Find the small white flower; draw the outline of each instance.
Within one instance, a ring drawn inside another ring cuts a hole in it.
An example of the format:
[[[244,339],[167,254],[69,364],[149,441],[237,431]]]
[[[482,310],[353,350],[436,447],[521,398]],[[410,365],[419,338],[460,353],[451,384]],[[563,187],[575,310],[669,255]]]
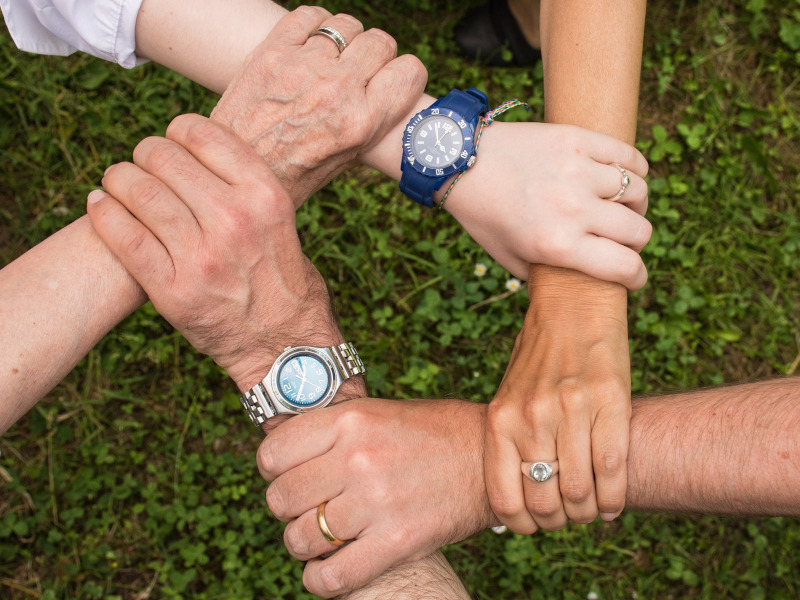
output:
[[[502,534],[506,532],[507,531],[507,527],[503,525],[499,525],[501,526],[495,526],[491,528],[492,531],[497,534]]]
[[[474,371],[473,374],[473,378],[479,378],[481,374],[480,373],[479,371]]]
[[[474,270],[474,275],[478,277],[481,277],[485,275],[487,271],[487,268],[485,264],[481,263],[477,263]]]
[[[631,594],[631,597],[633,600],[637,600],[638,598],[638,593],[635,591],[634,590]]]
[[[589,592],[587,595],[587,600],[598,600],[599,597],[597,593],[595,592]]]
[[[512,292],[515,292],[519,290],[521,286],[520,280],[516,278],[511,278],[506,281],[505,285],[506,289]]]

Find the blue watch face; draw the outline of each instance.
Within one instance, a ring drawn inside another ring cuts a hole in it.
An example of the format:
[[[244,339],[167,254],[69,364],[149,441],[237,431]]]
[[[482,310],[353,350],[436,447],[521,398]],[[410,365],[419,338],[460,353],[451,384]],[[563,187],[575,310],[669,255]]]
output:
[[[448,176],[463,168],[473,150],[472,127],[458,114],[448,109],[429,108],[418,113],[407,126],[403,140],[405,160],[418,172],[434,177]]]
[[[283,364],[278,372],[277,383],[280,393],[285,400],[292,405],[302,408],[312,407],[322,401],[325,397],[331,384],[331,375],[325,363],[318,357],[308,354],[298,354]]]

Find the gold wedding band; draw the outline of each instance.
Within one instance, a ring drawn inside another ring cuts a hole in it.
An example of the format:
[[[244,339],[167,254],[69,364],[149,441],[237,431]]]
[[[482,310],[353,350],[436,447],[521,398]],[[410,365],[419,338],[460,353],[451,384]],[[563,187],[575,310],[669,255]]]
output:
[[[344,36],[337,30],[332,27],[326,26],[322,26],[310,34],[308,38],[318,35],[322,35],[332,40],[336,45],[340,54],[347,46]]]
[[[336,546],[341,546],[347,542],[338,538],[330,531],[325,518],[325,508],[328,502],[327,500],[318,506],[316,515],[319,528],[322,534],[328,542]]]

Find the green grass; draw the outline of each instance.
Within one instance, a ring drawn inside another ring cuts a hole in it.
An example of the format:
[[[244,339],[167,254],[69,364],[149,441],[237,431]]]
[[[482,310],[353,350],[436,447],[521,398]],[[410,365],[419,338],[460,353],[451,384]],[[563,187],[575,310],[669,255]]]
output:
[[[11,598],[133,598],[150,589],[150,598],[305,598],[300,582],[301,564],[289,558],[281,543],[282,526],[268,515],[252,457],[259,440],[241,412],[233,384],[146,306],[110,333],[70,375],[0,441],[0,596]],[[656,392],[787,374],[797,358],[800,335],[800,224],[797,217],[800,126],[800,3],[759,0],[680,2],[656,1],[649,6],[640,109],[639,146],[651,157],[650,197],[655,236],[643,254],[650,270],[650,285],[629,298],[634,393]],[[390,397],[451,396],[488,401],[500,378],[526,306],[523,292],[474,309],[474,305],[503,291],[507,275],[445,215],[424,213],[401,197],[394,184],[365,168],[348,172],[315,196],[298,215],[306,251],[330,281],[340,307],[343,327],[367,361],[372,394]],[[799,526],[797,520],[696,518],[628,514],[616,522],[524,537],[484,533],[446,550],[476,599],[585,598],[588,592],[614,598],[800,598]],[[191,111],[209,113],[216,97],[152,64],[129,72],[87,57],[47,58],[19,53],[4,32],[0,38],[0,257],[5,263],[83,213],[86,194],[97,185],[106,165],[129,158],[132,147],[144,136],[161,133],[173,115]],[[345,0],[327,3],[398,35],[401,51],[417,53],[429,67],[432,94],[470,85],[486,88],[494,101],[517,95],[531,102],[534,119],[542,114],[541,72],[483,69],[457,59],[448,35],[466,3]],[[479,279],[472,274],[477,261],[489,265],[489,274]]]

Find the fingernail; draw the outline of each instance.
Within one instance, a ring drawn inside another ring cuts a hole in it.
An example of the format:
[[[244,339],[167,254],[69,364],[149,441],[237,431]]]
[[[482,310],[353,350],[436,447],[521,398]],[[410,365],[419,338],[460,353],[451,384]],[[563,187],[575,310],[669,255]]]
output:
[[[615,519],[616,515],[616,513],[600,513],[601,518],[605,521],[611,521]]]
[[[89,204],[93,204],[99,201],[104,198],[105,194],[100,190],[94,190],[88,194],[87,200]]]

